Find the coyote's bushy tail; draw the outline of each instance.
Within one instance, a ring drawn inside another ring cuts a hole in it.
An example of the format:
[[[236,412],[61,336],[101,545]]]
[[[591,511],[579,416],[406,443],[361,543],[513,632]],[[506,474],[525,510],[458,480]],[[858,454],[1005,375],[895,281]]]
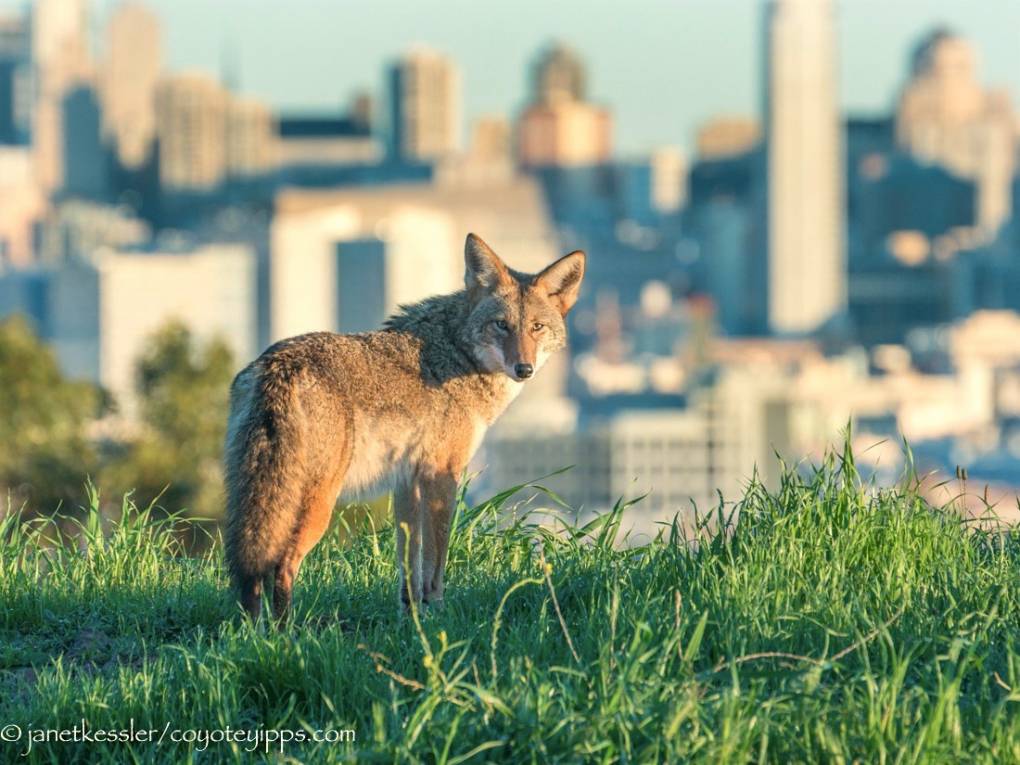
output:
[[[300,414],[297,392],[299,372],[295,370],[258,368],[253,364],[238,374],[231,389],[231,406],[224,452],[227,513],[225,544],[226,559],[235,585],[242,590],[269,574],[282,557],[298,523],[304,482],[303,438],[299,428]]]

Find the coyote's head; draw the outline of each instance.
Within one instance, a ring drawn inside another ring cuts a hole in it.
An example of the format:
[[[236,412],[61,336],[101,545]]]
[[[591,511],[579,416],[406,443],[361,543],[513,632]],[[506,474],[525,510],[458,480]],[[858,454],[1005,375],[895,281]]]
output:
[[[465,327],[468,341],[479,363],[489,372],[503,372],[516,382],[532,377],[552,353],[566,345],[566,329],[564,318],[576,301],[585,268],[585,254],[577,250],[559,259],[535,275],[519,273],[508,267],[481,238],[469,233],[465,247],[465,282],[472,309]]]

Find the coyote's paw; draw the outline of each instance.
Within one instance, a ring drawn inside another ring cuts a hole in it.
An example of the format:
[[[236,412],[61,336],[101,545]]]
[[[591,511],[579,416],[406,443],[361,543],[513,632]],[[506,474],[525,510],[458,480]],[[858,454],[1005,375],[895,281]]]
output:
[[[439,611],[443,609],[444,605],[444,600],[443,596],[433,597],[426,596],[423,602],[426,607],[431,611]]]

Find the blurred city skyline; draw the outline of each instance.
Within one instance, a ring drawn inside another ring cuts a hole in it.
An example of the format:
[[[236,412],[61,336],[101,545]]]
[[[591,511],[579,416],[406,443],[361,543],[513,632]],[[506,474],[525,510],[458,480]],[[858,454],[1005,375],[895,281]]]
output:
[[[311,331],[358,332],[379,327],[399,306],[461,287],[465,232],[476,231],[514,268],[534,273],[562,253],[581,248],[591,255],[571,327],[569,352],[557,356],[486,437],[477,464],[489,489],[518,485],[570,463],[580,469],[555,477],[555,489],[572,507],[599,510],[638,490],[653,492],[642,511],[650,523],[690,501],[702,508],[738,494],[750,474],[778,481],[776,455],[815,460],[850,421],[856,444],[883,480],[896,480],[905,461],[894,445],[906,439],[921,470],[945,477],[962,468],[1006,498],[1020,495],[1020,95],[1010,56],[1020,21],[1020,3],[891,3],[785,0],[659,5],[492,9],[463,6],[213,4],[200,15],[192,4],[37,0],[29,10],[0,15],[0,317],[22,315],[27,324],[2,324],[14,340],[32,333],[54,353],[53,368],[111,404],[66,430],[97,446],[101,466],[124,448],[145,457],[149,389],[138,373],[152,346],[179,322],[200,343],[223,342],[225,375],[277,340]],[[0,454],[0,486],[37,485],[19,454]],[[220,438],[213,434],[187,469],[215,480]],[[162,423],[224,408],[192,401]],[[166,464],[150,476],[160,486],[181,478]],[[88,468],[70,457],[63,474],[74,477]],[[196,489],[179,502],[214,502]],[[38,465],[52,456],[43,438]],[[225,392],[225,378],[206,389]]]
[[[528,0],[508,6],[460,2],[427,3],[409,14],[401,1],[336,3],[302,0],[284,5],[256,0],[183,1],[153,0],[146,5],[160,18],[166,71],[198,70],[234,78],[240,92],[264,100],[277,110],[332,109],[345,105],[354,93],[367,90],[379,97],[386,87],[381,75],[385,66],[417,44],[433,48],[450,57],[462,71],[464,129],[484,115],[516,116],[528,100],[527,72],[541,50],[556,40],[571,46],[584,58],[592,100],[613,109],[616,154],[640,153],[661,145],[679,145],[691,152],[699,126],[718,115],[761,116],[762,0],[688,0],[677,3],[648,0],[617,6],[569,1],[550,6]],[[979,77],[984,84],[1008,90],[1014,101],[1020,101],[1020,72],[1011,50],[1020,21],[1020,4],[1009,0],[983,0],[980,4],[951,0],[883,2],[876,0],[845,0],[837,5],[839,104],[844,113],[884,113],[893,107],[907,77],[910,52],[933,27],[946,26],[969,41],[978,55]],[[91,24],[94,46],[119,0],[93,0]],[[0,0],[0,12],[28,8],[26,0]],[[661,93],[672,93],[672,98],[649,97]]]

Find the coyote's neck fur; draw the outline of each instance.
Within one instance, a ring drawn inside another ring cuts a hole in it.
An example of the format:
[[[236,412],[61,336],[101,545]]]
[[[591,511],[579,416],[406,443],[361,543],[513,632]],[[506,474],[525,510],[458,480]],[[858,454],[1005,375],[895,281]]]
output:
[[[396,314],[385,322],[384,331],[407,334],[419,345],[421,381],[424,385],[437,387],[455,398],[468,394],[476,397],[472,405],[488,404],[482,416],[489,425],[497,418],[522,390],[523,383],[511,378],[502,370],[490,371],[483,366],[471,344],[469,325],[472,305],[465,290],[451,294],[432,297],[415,304],[401,306]]]

